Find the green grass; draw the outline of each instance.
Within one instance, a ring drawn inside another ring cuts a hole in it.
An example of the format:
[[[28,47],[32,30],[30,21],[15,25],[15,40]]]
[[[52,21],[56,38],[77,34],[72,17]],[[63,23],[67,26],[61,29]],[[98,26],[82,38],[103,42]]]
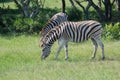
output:
[[[64,58],[64,48],[61,52],[57,61],[55,60],[54,59],[55,53],[58,47],[58,43],[56,42],[53,46],[51,52],[51,53],[48,58],[44,61],[41,61],[40,57],[41,51],[42,50],[38,47],[39,37],[40,36],[27,36],[23,35],[21,36],[16,36],[18,37],[12,36],[0,36],[0,80],[119,80],[120,78],[120,52],[119,54],[120,48],[120,41],[103,41],[105,46],[105,50],[106,60],[104,61],[101,60],[101,52],[100,48],[98,49],[96,58],[94,60],[90,60],[93,50],[93,47],[91,41],[90,41],[83,43],[78,44],[69,42],[69,60],[65,61]]]

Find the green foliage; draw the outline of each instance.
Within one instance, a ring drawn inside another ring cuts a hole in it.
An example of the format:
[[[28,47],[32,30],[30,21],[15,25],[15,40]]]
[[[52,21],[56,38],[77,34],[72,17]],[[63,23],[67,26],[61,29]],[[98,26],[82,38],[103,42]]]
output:
[[[54,11],[54,9],[47,8],[43,10],[41,8],[40,11],[37,17],[33,19],[29,18],[24,18],[18,17],[21,15],[18,15],[19,11],[17,10],[10,10],[12,11],[5,9],[7,10],[0,10],[2,15],[0,15],[0,32],[1,34],[5,34],[10,32],[21,33],[38,33],[41,29],[53,15],[58,12],[59,9],[57,8],[56,7]],[[4,13],[7,11],[9,14]]]
[[[83,20],[85,18],[81,16],[83,16],[82,11],[79,10],[74,8],[68,8],[67,10],[68,16],[68,20],[73,21]]]
[[[9,14],[4,14],[6,15],[1,15],[0,18],[0,24],[1,22],[0,27],[0,33],[4,33],[11,32],[14,28],[13,24],[15,19],[15,17],[14,16]]]
[[[32,29],[33,27],[36,23],[36,22],[32,20],[34,19],[29,18],[25,18],[23,19],[19,18],[15,20],[14,25],[16,29],[17,32],[27,32],[27,31],[31,33],[34,31]]]
[[[90,19],[97,20],[101,21],[100,20],[100,18],[96,11],[92,10],[94,11],[89,11],[89,13]]]
[[[39,29],[38,25],[41,23],[37,23],[39,22],[32,20],[34,19],[27,18],[21,19],[23,18],[16,18],[13,16],[10,17],[9,15],[9,17],[5,15],[6,16],[4,16],[0,18],[1,22],[0,27],[1,25],[0,29],[0,33],[5,34],[5,33],[14,32],[19,33],[23,32],[32,33],[36,30],[36,33]]]
[[[106,38],[113,39],[120,39],[120,23],[118,22],[119,23],[111,24],[107,25],[106,23],[104,30],[104,35]]]
[[[112,22],[120,22],[120,11],[116,12],[118,11],[113,11],[112,15],[113,13]]]

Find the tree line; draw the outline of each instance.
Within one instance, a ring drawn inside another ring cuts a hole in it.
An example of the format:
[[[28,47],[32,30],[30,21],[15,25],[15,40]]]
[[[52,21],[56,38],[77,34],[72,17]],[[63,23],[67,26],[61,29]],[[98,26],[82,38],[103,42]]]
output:
[[[90,17],[90,13],[89,11],[91,7],[94,8],[94,9],[97,13],[99,15],[100,19],[105,21],[109,21],[111,20],[113,15],[113,10],[115,6],[117,12],[118,11],[119,13],[120,9],[120,0],[69,0],[69,1],[74,9],[78,9],[77,8],[78,5],[82,10],[84,14],[85,19],[91,19]],[[44,5],[47,0],[13,0],[15,4],[16,4],[18,8],[21,13],[21,17],[24,18],[35,18],[39,13],[40,9],[42,10],[44,9]],[[62,6],[61,4],[62,10],[60,11],[65,12],[66,8],[66,0],[61,0],[61,2]],[[88,3],[86,4],[88,5],[84,6],[84,2]],[[78,14],[77,12],[76,10],[76,14]],[[97,2],[97,3],[94,2],[98,1]]]
[[[114,5],[114,3],[116,7],[116,11],[120,11],[120,0],[98,0],[98,2],[96,5],[93,0],[69,0],[72,5],[76,10],[77,8],[75,4],[76,2],[77,6],[78,4],[80,8],[81,7],[84,13],[86,19],[90,19],[89,12],[90,7],[93,7],[97,13],[98,13],[100,18],[101,18],[101,20],[109,21],[113,18],[112,17],[113,8],[112,8]],[[66,4],[65,5],[65,0],[62,0],[62,11],[65,12],[65,8]],[[84,2],[87,2],[87,5],[84,7],[82,3]],[[103,3],[104,9],[103,11],[102,5]]]
[[[98,14],[101,20],[110,21],[112,18],[113,6],[117,7],[116,8],[116,11],[120,11],[120,0],[100,0],[96,1],[98,2],[97,4],[93,1],[95,0],[69,0],[72,6],[76,9],[78,8],[76,7],[75,2],[83,11],[84,15],[86,19],[90,19],[89,12],[90,7],[93,7],[94,9]],[[22,13],[22,17],[28,17],[32,18],[36,17],[39,12],[39,8],[43,8],[46,0],[25,0],[17,1],[19,0],[14,0],[14,1],[16,4],[18,8]],[[60,11],[65,12],[65,8],[66,10],[65,6],[68,4],[64,3],[67,1],[65,0],[61,0],[62,4],[62,10]],[[85,6],[84,7],[82,3],[84,2],[87,2],[87,5]],[[103,11],[102,5],[104,6],[104,10]],[[32,3],[32,7],[31,8],[30,3]]]
[[[35,32],[39,32],[46,23],[50,18],[52,16],[56,13],[61,11],[65,13],[66,11],[67,13],[71,19],[68,19],[74,21],[83,20],[87,20],[91,19],[100,20],[102,24],[103,21],[103,26],[105,26],[104,31],[105,29],[105,34],[106,36],[110,35],[111,36],[115,36],[117,39],[120,33],[119,34],[120,30],[118,26],[120,26],[120,13],[119,15],[120,9],[120,0],[58,0],[62,3],[58,4],[62,7],[59,9],[57,8],[53,9],[49,8],[49,5],[48,8],[46,8],[44,7],[48,0],[4,0],[0,0],[0,3],[4,4],[2,5],[4,6],[0,8],[0,33],[15,32],[19,33],[24,32],[31,33]],[[5,1],[7,2],[10,1],[14,2],[17,7],[17,9],[10,9],[9,5],[7,8],[3,8],[5,5]],[[68,2],[70,3],[71,7],[68,8],[67,6],[69,5]],[[110,27],[107,27],[106,23],[108,23],[108,24]],[[51,4],[52,2],[52,0],[51,0]],[[92,7],[92,12],[91,10]],[[118,36],[116,36],[117,34]],[[110,22],[110,25],[109,23]],[[113,27],[114,26],[116,27]],[[112,34],[114,35],[111,35]]]

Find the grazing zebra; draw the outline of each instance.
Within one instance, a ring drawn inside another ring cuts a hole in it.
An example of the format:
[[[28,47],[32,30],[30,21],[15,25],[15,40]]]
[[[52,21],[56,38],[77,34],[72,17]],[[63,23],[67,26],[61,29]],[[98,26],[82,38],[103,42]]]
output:
[[[102,52],[102,59],[104,59],[105,58],[104,53],[104,46],[100,39],[101,38],[102,30],[102,26],[99,22],[91,20],[87,21],[73,22],[64,22],[58,26],[53,28],[54,29],[52,29],[41,39],[40,43],[40,47],[42,47],[42,52],[41,59],[45,59],[50,53],[51,50],[50,50],[54,42],[58,39],[59,39],[59,44],[60,42],[59,47],[57,53],[55,57],[55,59],[57,59],[62,47],[64,46],[64,47],[66,51],[66,55],[65,59],[69,58],[68,57],[68,41],[77,42],[82,42],[89,39],[89,37],[92,41],[94,46],[94,50],[92,58],[95,58],[97,49],[99,44],[100,48],[101,46]]]
[[[44,26],[40,32],[40,34],[42,37],[46,35],[53,27],[57,26],[61,23],[65,21],[67,21],[68,15],[65,13],[60,12],[60,13],[55,14],[48,22],[45,27]]]

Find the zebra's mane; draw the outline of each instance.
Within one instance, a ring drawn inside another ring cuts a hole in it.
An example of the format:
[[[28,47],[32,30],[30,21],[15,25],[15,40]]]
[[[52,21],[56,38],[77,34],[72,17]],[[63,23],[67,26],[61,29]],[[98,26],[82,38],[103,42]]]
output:
[[[66,13],[59,12],[61,13],[58,13],[51,17],[47,22],[39,33],[41,36],[42,31],[43,33],[47,27],[52,21],[56,21],[63,17],[67,17],[66,18],[68,17]]]
[[[39,33],[40,35],[43,31],[44,33],[44,31],[49,23],[52,23],[50,22],[54,20],[53,16],[52,18],[49,19],[42,29]]]
[[[66,13],[60,12],[54,15],[50,18],[42,29],[39,33],[41,36],[42,34],[48,27],[46,26],[48,26],[53,22],[51,21],[55,22],[54,21],[58,23],[55,24],[59,24],[62,23],[58,21],[62,21],[61,20],[62,17],[66,22],[68,15]]]

